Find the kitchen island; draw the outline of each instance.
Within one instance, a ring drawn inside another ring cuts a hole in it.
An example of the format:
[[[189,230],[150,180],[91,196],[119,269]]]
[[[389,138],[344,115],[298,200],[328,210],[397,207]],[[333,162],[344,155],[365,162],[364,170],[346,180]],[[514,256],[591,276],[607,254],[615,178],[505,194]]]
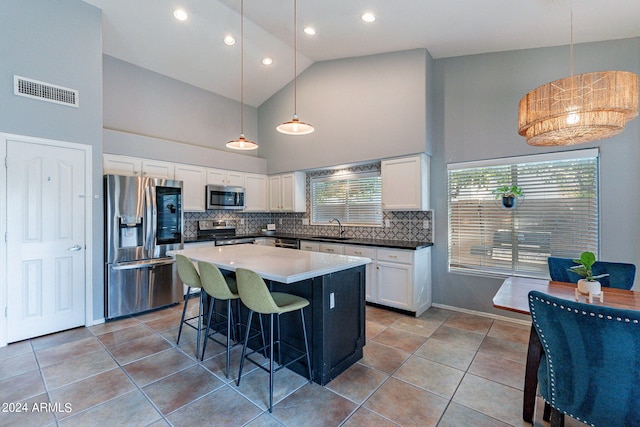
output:
[[[237,268],[246,268],[254,271],[264,278],[272,291],[285,292],[309,299],[310,305],[304,309],[306,326],[309,334],[313,381],[322,385],[326,384],[362,357],[365,340],[365,266],[372,261],[368,258],[330,254],[247,244],[242,245],[212,246],[174,251],[170,254],[181,254],[194,261],[204,261],[214,264],[223,271],[233,272]],[[281,331],[283,340],[299,348],[304,348],[301,326],[294,313],[282,316]],[[306,366],[302,361],[290,365],[290,369],[306,376]],[[283,361],[287,362],[291,357],[283,346]],[[247,318],[248,312],[245,308],[242,313],[243,323]]]

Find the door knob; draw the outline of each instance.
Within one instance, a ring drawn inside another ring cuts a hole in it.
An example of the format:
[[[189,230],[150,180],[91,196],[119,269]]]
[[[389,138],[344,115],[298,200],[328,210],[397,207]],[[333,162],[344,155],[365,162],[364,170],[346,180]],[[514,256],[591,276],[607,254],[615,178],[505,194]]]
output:
[[[75,245],[67,249],[69,251],[80,251],[82,249],[81,246],[77,245]]]

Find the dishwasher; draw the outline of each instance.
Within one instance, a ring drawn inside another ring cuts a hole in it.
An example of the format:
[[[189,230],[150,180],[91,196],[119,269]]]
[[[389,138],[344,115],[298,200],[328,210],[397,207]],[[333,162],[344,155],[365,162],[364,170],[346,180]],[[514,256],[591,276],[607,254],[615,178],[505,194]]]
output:
[[[286,238],[277,238],[276,237],[274,246],[277,247],[284,248],[299,249],[299,241],[298,239]]]

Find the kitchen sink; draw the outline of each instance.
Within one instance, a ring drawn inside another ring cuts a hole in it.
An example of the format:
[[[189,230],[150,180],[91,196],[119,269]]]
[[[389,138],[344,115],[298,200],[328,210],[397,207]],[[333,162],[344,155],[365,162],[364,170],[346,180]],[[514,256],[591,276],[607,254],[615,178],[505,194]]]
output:
[[[350,240],[353,238],[348,237],[344,237],[326,236],[313,236],[311,237],[316,239],[335,240],[339,240],[341,241],[346,240]]]

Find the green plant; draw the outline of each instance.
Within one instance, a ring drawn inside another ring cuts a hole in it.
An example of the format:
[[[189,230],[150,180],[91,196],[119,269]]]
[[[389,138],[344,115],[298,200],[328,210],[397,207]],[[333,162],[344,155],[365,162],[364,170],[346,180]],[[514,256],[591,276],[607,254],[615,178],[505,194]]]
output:
[[[503,185],[494,190],[494,193],[497,199],[505,197],[520,197],[524,194],[522,188],[516,185]]]
[[[568,271],[571,271],[579,275],[588,281],[595,281],[600,278],[608,276],[610,274],[602,274],[594,276],[592,272],[592,267],[596,261],[596,257],[594,253],[590,252],[583,252],[580,257],[581,258],[572,260],[579,265],[574,266],[569,268]]]

